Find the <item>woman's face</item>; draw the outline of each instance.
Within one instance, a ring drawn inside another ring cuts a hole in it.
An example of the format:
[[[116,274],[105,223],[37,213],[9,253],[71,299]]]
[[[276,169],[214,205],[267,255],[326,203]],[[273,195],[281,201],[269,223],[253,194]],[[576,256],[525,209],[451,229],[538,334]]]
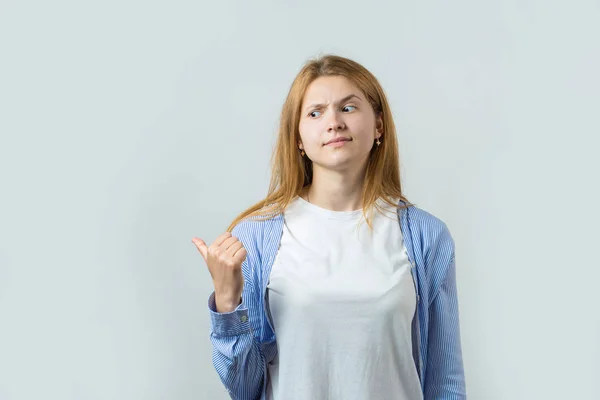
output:
[[[380,116],[376,116],[372,107],[362,92],[344,76],[328,76],[318,78],[309,85],[303,100],[299,125],[300,140],[297,144],[313,162],[313,169],[320,167],[332,170],[342,170],[352,168],[360,168],[365,166],[374,143],[375,139],[381,137],[382,127],[382,121]],[[342,138],[348,140],[335,144],[327,144],[331,139]]]

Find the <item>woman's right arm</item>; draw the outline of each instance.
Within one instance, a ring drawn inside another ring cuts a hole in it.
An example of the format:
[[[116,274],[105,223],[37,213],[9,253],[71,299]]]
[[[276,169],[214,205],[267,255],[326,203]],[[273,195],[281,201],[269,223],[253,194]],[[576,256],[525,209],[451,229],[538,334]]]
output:
[[[264,382],[265,358],[262,352],[259,338],[255,337],[255,333],[260,332],[261,315],[259,283],[254,280],[253,264],[257,258],[256,248],[251,242],[250,231],[239,229],[239,225],[232,230],[231,234],[227,232],[218,237],[209,248],[201,239],[194,238],[193,241],[204,258],[213,279],[215,290],[210,296],[208,302],[210,317],[210,339],[213,345],[213,363],[218,374],[233,400],[254,400],[260,398]],[[241,241],[237,236],[241,235]]]
[[[215,295],[214,291],[210,296],[208,304],[211,317],[211,324],[210,339],[213,345],[213,364],[224,385],[228,391],[232,399],[241,400],[252,400],[259,399],[262,393],[265,359],[258,342],[253,335],[257,328],[252,326],[248,309],[245,302],[246,292],[245,287],[242,303],[233,311],[219,314],[216,310]]]

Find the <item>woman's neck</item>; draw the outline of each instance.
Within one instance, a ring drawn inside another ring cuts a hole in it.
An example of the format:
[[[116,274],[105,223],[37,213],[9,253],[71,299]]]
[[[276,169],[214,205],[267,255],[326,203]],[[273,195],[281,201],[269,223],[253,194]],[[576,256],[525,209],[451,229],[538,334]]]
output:
[[[313,184],[306,186],[300,194],[301,197],[311,203],[322,208],[334,211],[354,211],[362,208],[362,187],[351,188],[347,187],[340,187],[336,188],[332,186],[323,187],[316,186],[313,181]]]

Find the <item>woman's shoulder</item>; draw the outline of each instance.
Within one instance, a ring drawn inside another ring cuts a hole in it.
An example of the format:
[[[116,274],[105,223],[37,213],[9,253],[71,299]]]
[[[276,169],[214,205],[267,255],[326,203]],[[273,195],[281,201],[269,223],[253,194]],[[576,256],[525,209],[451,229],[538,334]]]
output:
[[[411,205],[407,210],[406,216],[410,229],[413,241],[417,241],[418,247],[427,263],[426,268],[433,268],[436,270],[445,269],[454,258],[455,250],[455,242],[447,224],[439,217],[428,211],[414,205]]]
[[[245,245],[256,245],[262,242],[265,235],[278,228],[278,224],[282,222],[282,214],[272,214],[270,215],[252,216],[244,219],[237,223],[231,230],[232,235],[238,238]]]
[[[437,235],[442,234],[446,231],[448,231],[448,226],[441,218],[426,210],[416,205],[410,205],[407,209],[407,218],[409,218],[411,225],[415,225],[426,234]]]

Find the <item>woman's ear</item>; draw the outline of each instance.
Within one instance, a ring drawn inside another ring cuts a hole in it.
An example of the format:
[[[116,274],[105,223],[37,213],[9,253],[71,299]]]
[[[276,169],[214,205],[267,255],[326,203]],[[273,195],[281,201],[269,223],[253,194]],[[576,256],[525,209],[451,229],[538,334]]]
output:
[[[376,136],[377,138],[380,137],[383,133],[383,116],[381,112],[377,114],[376,119],[376,130],[379,135],[380,136]]]

